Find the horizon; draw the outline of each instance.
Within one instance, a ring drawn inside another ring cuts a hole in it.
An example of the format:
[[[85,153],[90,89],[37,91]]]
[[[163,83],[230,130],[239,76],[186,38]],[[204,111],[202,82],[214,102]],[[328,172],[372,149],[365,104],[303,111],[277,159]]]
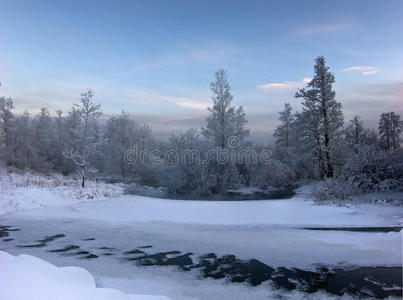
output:
[[[381,112],[394,111],[398,114],[403,114],[403,37],[401,30],[403,23],[400,14],[403,8],[403,2],[360,1],[337,3],[317,3],[313,1],[291,3],[258,1],[251,3],[224,1],[220,2],[188,3],[180,1],[146,3],[122,1],[120,6],[106,2],[85,2],[73,1],[68,3],[48,1],[3,1],[0,16],[0,83],[0,96],[13,98],[17,114],[27,110],[34,116],[44,106],[52,113],[59,108],[66,113],[79,99],[80,92],[90,87],[95,93],[95,101],[101,104],[105,115],[115,115],[124,110],[137,120],[150,126],[156,136],[167,137],[170,133],[203,126],[211,103],[210,83],[214,78],[214,72],[221,67],[228,72],[235,105],[245,107],[252,141],[267,144],[272,138],[272,131],[278,123],[278,114],[286,101],[292,105],[294,112],[299,110],[299,100],[294,98],[295,91],[304,85],[313,74],[314,58],[323,55],[335,76],[336,98],[343,106],[346,124],[355,115],[360,115],[367,127],[376,128]]]

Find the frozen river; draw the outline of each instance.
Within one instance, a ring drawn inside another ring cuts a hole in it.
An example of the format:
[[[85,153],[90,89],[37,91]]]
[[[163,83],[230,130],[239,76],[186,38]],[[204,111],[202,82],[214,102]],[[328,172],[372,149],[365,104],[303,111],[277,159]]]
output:
[[[402,223],[402,208],[385,206],[352,208],[321,206],[315,205],[301,192],[288,200],[246,201],[189,201],[156,199],[134,196],[125,196],[98,202],[77,203],[72,206],[48,207],[12,213],[1,218],[2,229],[1,249],[13,254],[28,253],[44,259],[59,266],[71,265],[84,267],[92,273],[100,286],[116,288],[128,293],[157,294],[167,295],[174,299],[263,299],[284,295],[294,298],[306,297],[310,298],[337,297],[345,290],[356,295],[384,297],[390,295],[401,295],[402,233],[398,230]],[[348,287],[352,281],[355,287]]]

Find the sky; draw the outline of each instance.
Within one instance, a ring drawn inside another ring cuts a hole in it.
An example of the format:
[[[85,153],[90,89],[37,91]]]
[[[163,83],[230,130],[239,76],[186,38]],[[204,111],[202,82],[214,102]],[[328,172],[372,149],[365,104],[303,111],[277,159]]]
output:
[[[210,84],[217,68],[224,68],[228,73],[234,99],[233,104],[237,106],[243,105],[248,117],[252,138],[262,141],[269,140],[278,121],[278,113],[283,107],[284,102],[289,102],[295,111],[300,110],[300,100],[294,98],[295,90],[304,86],[313,75],[314,58],[324,55],[335,78],[336,99],[343,104],[346,123],[355,115],[360,115],[367,126],[375,127],[381,112],[394,111],[403,115],[403,0],[311,1],[168,1],[116,1],[0,0],[0,95],[13,98],[17,114],[27,110],[34,115],[44,106],[54,113],[58,108],[67,113],[79,99],[81,91],[91,87],[95,94],[94,100],[101,104],[105,116],[118,114],[123,110],[138,120],[151,126],[156,135],[166,136],[172,132],[203,126],[211,100]]]

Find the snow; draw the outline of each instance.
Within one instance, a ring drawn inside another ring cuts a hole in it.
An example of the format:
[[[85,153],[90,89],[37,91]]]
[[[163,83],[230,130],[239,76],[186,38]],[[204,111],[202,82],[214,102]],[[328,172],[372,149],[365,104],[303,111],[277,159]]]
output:
[[[27,172],[23,174],[14,173],[6,174],[3,172],[0,173],[1,182],[0,195],[0,215],[2,215],[16,211],[52,206],[65,206],[88,201],[94,201],[106,199],[108,197],[115,197],[124,193],[123,185],[119,184],[109,184],[87,180],[85,189],[81,188],[81,182],[72,178],[54,174],[50,177],[48,177]]]
[[[21,254],[15,257],[3,251],[0,251],[1,278],[0,285],[0,298],[3,300],[22,300],[27,299],[55,300],[72,299],[81,300],[93,299],[102,300],[169,300],[169,298],[164,296],[132,295],[128,295],[118,290],[107,288],[102,288],[96,287],[95,281],[91,274],[85,269],[77,267],[63,267],[59,268],[45,261],[30,255]]]
[[[200,255],[212,252],[218,256],[232,254],[241,259],[256,259],[272,267],[300,268],[306,270],[314,270],[319,264],[333,267],[382,266],[401,266],[402,256],[402,232],[362,232],[305,230],[304,227],[368,227],[401,226],[403,222],[403,210],[401,206],[363,204],[348,208],[324,205],[316,205],[310,197],[311,186],[302,187],[292,199],[282,200],[238,201],[194,201],[159,199],[132,195],[121,195],[78,200],[71,197],[76,190],[66,187],[67,197],[60,192],[64,187],[51,187],[34,184],[19,186],[15,184],[13,188],[1,193],[3,199],[13,196],[19,205],[17,210],[10,209],[8,214],[1,217],[1,223],[22,229],[11,234],[15,240],[2,244],[2,249],[16,256],[25,251],[58,266],[80,266],[56,268],[58,274],[51,277],[63,276],[76,279],[74,286],[82,285],[81,290],[94,289],[94,277],[98,287],[108,287],[123,291],[123,295],[117,290],[95,288],[108,297],[114,293],[119,297],[128,297],[127,294],[137,294],[136,298],[121,298],[126,299],[143,299],[140,294],[148,295],[149,299],[159,299],[156,294],[166,295],[174,299],[265,299],[283,296],[290,299],[301,299],[307,296],[297,291],[287,292],[275,290],[268,282],[254,288],[246,284],[230,284],[224,280],[198,279],[197,275],[179,271],[173,267],[143,267],[130,263],[124,263],[124,252],[145,245],[153,245],[145,251],[150,254],[175,250],[185,253],[192,252],[194,260]],[[85,260],[49,252],[73,244],[100,256],[96,259]],[[19,248],[20,244],[30,244],[44,237],[64,233],[65,238],[55,240],[46,248]],[[120,250],[115,256],[101,256],[98,251],[102,247],[113,247]],[[309,295],[309,299],[329,298],[328,294],[322,292]],[[90,241],[84,241],[89,237],[97,238]],[[29,271],[27,276],[37,277]],[[4,270],[2,260],[0,274]],[[81,267],[90,270],[90,274]]]
[[[326,205],[316,205],[309,197],[312,186],[305,186],[299,189],[295,197],[286,200],[228,201],[200,201],[160,199],[133,195],[123,195],[123,186],[118,184],[107,184],[99,182],[88,181],[85,189],[81,188],[79,182],[59,175],[51,178],[30,174],[19,175],[14,173],[1,176],[2,182],[0,209],[0,214],[15,212],[20,216],[39,217],[61,217],[99,220],[117,223],[156,221],[203,224],[239,225],[254,224],[264,224],[276,226],[301,227],[318,226],[358,227],[383,226],[401,226],[403,222],[403,208],[394,206],[361,205],[351,208]]]
[[[322,226],[355,227],[386,226],[399,225],[403,224],[403,213],[402,208],[396,207],[367,205],[353,208],[319,205],[315,205],[313,201],[306,198],[305,194],[298,194],[294,198],[286,200],[228,201],[198,201],[161,199],[130,195],[126,195],[104,201],[81,203],[62,207],[49,207],[42,209],[33,209],[18,213],[19,216],[25,216],[41,218],[50,217],[61,217],[100,220],[116,223],[132,222],[159,221],[199,224],[243,225],[250,224],[266,224],[276,226],[299,227]]]

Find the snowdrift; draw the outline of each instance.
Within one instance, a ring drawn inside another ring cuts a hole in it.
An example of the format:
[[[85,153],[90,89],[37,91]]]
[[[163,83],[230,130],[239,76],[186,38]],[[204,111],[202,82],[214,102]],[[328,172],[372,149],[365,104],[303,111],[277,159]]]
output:
[[[6,252],[0,251],[0,263],[1,267],[0,276],[0,299],[5,300],[82,300],[96,299],[101,300],[169,300],[170,298],[164,296],[144,295],[128,295],[118,290],[113,289],[96,287],[95,281],[91,274],[85,269],[77,267],[57,267],[45,261],[30,255],[23,254],[18,256],[14,256]]]

